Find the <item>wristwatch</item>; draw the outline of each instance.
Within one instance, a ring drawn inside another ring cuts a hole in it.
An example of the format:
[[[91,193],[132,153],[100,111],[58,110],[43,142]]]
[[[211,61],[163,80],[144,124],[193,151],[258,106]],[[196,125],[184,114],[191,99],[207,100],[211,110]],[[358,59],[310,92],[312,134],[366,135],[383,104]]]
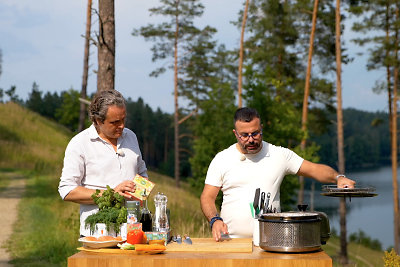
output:
[[[219,220],[223,221],[223,219],[218,215],[220,214],[216,214],[215,216],[211,218],[210,223],[210,227],[212,230],[213,225],[215,222],[215,221]]]
[[[340,174],[336,176],[336,180],[337,182],[339,178],[342,177],[347,177],[343,174]]]

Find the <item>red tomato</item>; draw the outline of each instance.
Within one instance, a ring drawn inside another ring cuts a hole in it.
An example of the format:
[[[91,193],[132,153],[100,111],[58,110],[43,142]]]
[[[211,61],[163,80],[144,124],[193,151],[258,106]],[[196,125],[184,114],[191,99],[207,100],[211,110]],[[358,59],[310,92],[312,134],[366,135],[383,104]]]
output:
[[[138,229],[134,229],[134,230],[128,232],[127,237],[127,243],[132,244],[139,244],[143,243],[144,232]]]

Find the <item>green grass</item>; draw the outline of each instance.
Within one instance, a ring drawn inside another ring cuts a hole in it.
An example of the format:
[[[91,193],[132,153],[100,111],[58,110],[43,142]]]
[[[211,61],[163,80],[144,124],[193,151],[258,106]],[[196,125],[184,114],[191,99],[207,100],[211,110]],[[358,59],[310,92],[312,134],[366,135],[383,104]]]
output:
[[[7,245],[16,266],[66,266],[66,258],[75,252],[77,245],[79,209],[77,205],[63,202],[58,195],[57,189],[65,148],[72,135],[68,130],[54,122],[46,119],[14,103],[10,102],[5,104],[0,103],[0,163],[0,191],[5,189],[12,179],[19,178],[22,174],[26,177],[26,191],[18,207],[18,220],[13,229],[14,231],[10,240]]]
[[[2,170],[4,171],[0,171],[0,192],[5,190],[8,186],[10,184],[10,180],[9,176],[11,172],[9,172]]]
[[[0,168],[9,168],[29,170],[33,170],[41,172],[50,172],[55,170],[61,166],[65,148],[72,135],[68,130],[54,122],[46,119],[37,114],[26,109],[14,103],[10,102],[5,104],[0,103],[0,115],[2,119],[0,121]]]
[[[27,181],[25,195],[19,204],[18,211],[18,218],[17,222],[14,226],[14,232],[11,237],[11,242],[8,243],[8,249],[11,251],[13,260],[12,263],[17,266],[66,266],[66,258],[76,252],[76,248],[78,244],[77,240],[79,236],[79,215],[78,206],[71,203],[63,202],[60,198],[57,191],[57,181],[54,176],[45,176],[32,174]]]

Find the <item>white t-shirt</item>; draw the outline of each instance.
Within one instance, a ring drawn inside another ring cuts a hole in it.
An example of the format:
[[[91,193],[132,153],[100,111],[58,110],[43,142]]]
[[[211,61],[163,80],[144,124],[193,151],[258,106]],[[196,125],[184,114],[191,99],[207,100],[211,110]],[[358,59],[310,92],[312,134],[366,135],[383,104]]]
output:
[[[263,141],[261,150],[255,154],[242,154],[237,148],[235,144],[217,154],[210,164],[206,178],[205,183],[213,186],[220,187],[223,194],[223,201],[221,211],[221,216],[228,227],[228,231],[231,237],[252,237],[253,231],[253,220],[250,206],[253,202],[256,188],[260,188],[261,192],[271,193],[269,206],[275,208],[280,212],[280,185],[285,175],[297,173],[303,161],[302,158],[292,151],[286,148],[275,146]]]
[[[108,184],[112,189],[125,180],[132,180],[136,174],[147,177],[147,169],[142,157],[138,142],[135,133],[125,127],[121,136],[118,138],[117,145],[118,153],[116,153],[113,147],[99,136],[94,126],[91,126],[73,137],[66,148],[62,173],[58,189],[61,197],[64,199],[66,195],[78,186],[82,186],[91,189],[105,189]],[[87,236],[91,234],[89,228],[85,228],[85,219],[90,215],[98,211],[97,205],[80,204],[80,234]]]

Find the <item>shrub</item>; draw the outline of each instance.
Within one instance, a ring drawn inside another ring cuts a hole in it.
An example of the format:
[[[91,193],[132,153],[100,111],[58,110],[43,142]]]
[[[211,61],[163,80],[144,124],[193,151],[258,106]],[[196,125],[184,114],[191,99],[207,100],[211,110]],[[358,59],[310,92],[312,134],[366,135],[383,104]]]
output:
[[[382,251],[382,245],[379,240],[375,239],[373,239],[365,234],[366,233],[361,230],[358,231],[360,232],[350,234],[349,239],[352,242],[364,245],[365,246],[374,250]]]
[[[390,252],[386,251],[385,250],[385,254],[383,258],[384,262],[384,266],[387,267],[400,267],[400,255],[396,254],[396,253],[393,248],[392,249]]]

